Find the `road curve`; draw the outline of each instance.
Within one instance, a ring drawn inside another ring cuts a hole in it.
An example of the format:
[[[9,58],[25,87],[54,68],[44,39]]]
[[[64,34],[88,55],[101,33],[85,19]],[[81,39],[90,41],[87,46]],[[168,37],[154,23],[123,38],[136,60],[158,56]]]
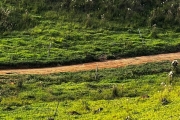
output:
[[[62,72],[70,72],[83,71],[96,69],[97,65],[99,69],[110,68],[114,68],[121,67],[129,65],[143,64],[144,63],[152,62],[167,61],[165,60],[171,61],[175,59],[180,59],[180,52],[176,52],[178,53],[159,54],[158,55],[144,56],[139,57],[127,58],[116,60],[109,60],[102,62],[96,62],[80,64],[67,66],[53,67],[46,68],[42,68],[24,69],[14,69],[4,70],[0,70],[0,75],[11,74],[46,74]]]

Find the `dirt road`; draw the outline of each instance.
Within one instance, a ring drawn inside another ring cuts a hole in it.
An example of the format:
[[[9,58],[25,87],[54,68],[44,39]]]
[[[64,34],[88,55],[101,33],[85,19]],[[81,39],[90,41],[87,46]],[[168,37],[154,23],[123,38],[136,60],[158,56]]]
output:
[[[160,54],[159,55],[145,56],[129,58],[122,59],[116,60],[110,60],[102,62],[97,62],[81,64],[68,66],[54,67],[48,68],[44,68],[26,69],[16,69],[4,70],[0,70],[0,75],[9,74],[46,74],[62,72],[71,72],[82,71],[96,69],[97,65],[99,69],[110,68],[115,68],[130,65],[140,64],[150,62],[155,62],[168,60],[171,61],[175,59],[180,59],[180,52],[176,53]]]

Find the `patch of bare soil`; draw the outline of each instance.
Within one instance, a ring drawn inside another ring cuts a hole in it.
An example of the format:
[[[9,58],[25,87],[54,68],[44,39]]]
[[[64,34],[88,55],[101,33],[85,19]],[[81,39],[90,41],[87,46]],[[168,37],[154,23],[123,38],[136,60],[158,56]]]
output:
[[[44,68],[26,69],[16,69],[4,70],[0,70],[0,75],[9,74],[46,74],[62,72],[73,72],[80,71],[95,70],[98,65],[99,70],[100,69],[109,68],[116,68],[125,66],[130,65],[142,64],[145,63],[152,62],[167,61],[165,60],[171,61],[175,59],[180,59],[180,52],[176,52],[178,53],[159,54],[158,55],[144,56],[139,57],[127,58],[116,60],[109,60],[102,62],[96,62],[80,64],[76,65],[64,66],[58,67]]]

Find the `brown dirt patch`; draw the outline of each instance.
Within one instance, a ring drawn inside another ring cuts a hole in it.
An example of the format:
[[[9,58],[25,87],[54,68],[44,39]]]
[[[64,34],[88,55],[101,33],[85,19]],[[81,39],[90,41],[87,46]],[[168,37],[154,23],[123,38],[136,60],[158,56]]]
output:
[[[141,64],[151,62],[155,62],[164,61],[168,60],[171,61],[175,59],[180,59],[180,52],[176,52],[178,53],[158,54],[160,55],[143,56],[139,57],[127,58],[116,60],[110,60],[102,62],[99,62],[87,63],[75,65],[65,66],[58,67],[44,68],[26,69],[16,69],[4,70],[0,70],[0,74],[2,75],[7,74],[46,74],[62,72],[69,72],[84,71],[96,69],[97,65],[99,69],[110,68],[116,68],[125,66],[130,65]]]

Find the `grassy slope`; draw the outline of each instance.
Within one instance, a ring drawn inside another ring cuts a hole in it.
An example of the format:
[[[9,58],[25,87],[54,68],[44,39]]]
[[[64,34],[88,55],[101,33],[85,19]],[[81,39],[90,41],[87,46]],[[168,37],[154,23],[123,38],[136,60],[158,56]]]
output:
[[[1,119],[46,119],[53,116],[59,100],[59,105],[56,118],[65,120],[68,119],[78,119],[82,120],[87,119],[93,119],[97,120],[101,119],[105,120],[110,119],[124,119],[129,116],[132,119],[179,119],[180,115],[178,111],[180,106],[179,97],[180,93],[179,84],[179,72],[173,77],[173,85],[169,85],[169,79],[167,75],[171,68],[169,62],[163,62],[159,63],[152,63],[115,69],[107,69],[99,71],[97,79],[95,79],[95,72],[91,71],[72,73],[65,73],[53,74],[44,76],[40,75],[22,75],[0,76],[1,78],[0,116]],[[73,111],[82,115],[71,115]],[[95,111],[100,108],[104,109],[98,113]],[[168,103],[162,101],[163,98],[167,99]],[[149,98],[143,98],[144,95],[149,95]],[[167,85],[161,85],[162,81]]]
[[[137,56],[144,55],[154,54],[179,51],[180,40],[179,37],[180,34],[165,30],[165,31],[158,30],[158,34],[159,38],[149,38],[150,31],[144,29],[140,29],[143,36],[143,43],[141,38],[139,36],[138,29],[130,29],[114,31],[103,29],[87,29],[83,28],[80,24],[74,23],[73,26],[62,23],[56,22],[55,23],[44,21],[46,22],[39,25],[34,28],[25,31],[19,32],[13,32],[6,36],[1,37],[0,45],[1,49],[0,53],[1,59],[0,57],[1,66],[9,66],[13,67],[22,66],[36,66],[61,65],[79,63],[94,61],[98,61],[102,58],[109,59],[115,59],[123,57]],[[45,24],[50,23],[47,25]]]
[[[132,4],[128,2],[124,2],[120,1],[117,5],[118,1],[114,1],[116,6],[119,12],[118,4],[123,10],[119,13],[123,16],[128,14],[124,6],[128,6],[133,9],[136,14],[131,18],[135,21],[128,21],[129,17],[121,21],[121,16],[107,17],[112,11],[116,12],[110,3],[106,3],[100,4],[100,1],[94,1],[98,3],[93,4],[94,11],[89,8],[90,11],[84,11],[83,1],[78,1],[74,3],[68,4],[68,1],[63,1],[59,2],[53,1],[48,3],[43,0],[39,0],[34,6],[29,0],[16,2],[10,1],[1,1],[0,4],[2,7],[0,10],[2,18],[0,23],[6,28],[1,28],[0,43],[1,50],[0,51],[0,64],[2,69],[4,66],[8,67],[51,66],[70,64],[94,61],[98,61],[102,58],[109,59],[115,59],[123,57],[127,57],[162,53],[179,51],[180,43],[178,28],[171,25],[174,28],[164,29],[169,27],[162,28],[160,25],[160,19],[162,14],[157,14],[154,21],[158,23],[156,28],[152,28],[146,21],[143,26],[137,25],[136,21],[143,21],[157,6],[166,11],[167,7],[173,2],[168,1],[165,6],[160,5],[160,1],[148,1],[154,4],[146,4],[141,1],[136,1],[137,3]],[[101,19],[99,17],[105,9],[107,4],[109,6],[105,15],[106,19]],[[141,2],[146,5],[146,10],[135,9]],[[5,17],[6,15],[3,11],[7,10],[11,10],[9,16]],[[2,24],[3,20],[7,21],[7,25]],[[78,8],[73,8],[71,7],[77,4]],[[57,7],[62,3],[63,7]],[[101,10],[97,9],[101,4]],[[86,17],[88,13],[91,17]],[[178,13],[174,10],[174,14]],[[140,17],[143,13],[144,17]],[[176,2],[175,7],[178,7]],[[138,29],[139,29],[141,34],[140,35]],[[178,24],[174,25],[178,27]],[[7,26],[12,24],[12,26]]]
[[[139,12],[141,17],[144,13],[135,10],[135,14],[131,15],[121,22],[122,18],[116,17],[110,20],[111,16],[106,16],[112,13],[105,14],[106,19],[102,21],[101,17],[103,10],[91,11],[92,19],[87,19],[87,12],[82,12],[81,7],[77,7],[75,13],[78,11],[78,14],[74,14],[72,8],[66,4],[69,0],[62,1],[64,6],[65,12],[57,9],[59,9],[59,4],[52,4],[48,7],[43,4],[44,0],[35,1],[23,0],[16,2],[7,0],[5,1],[0,1],[0,5],[4,8],[9,7],[9,3],[14,2],[10,5],[17,8],[13,12],[8,22],[15,24],[10,30],[1,24],[0,47],[0,59],[1,67],[6,66],[16,66],[43,65],[71,64],[80,62],[97,61],[102,56],[109,59],[115,59],[121,57],[152,54],[179,51],[180,40],[179,38],[178,27],[174,29],[164,29],[159,27],[167,27],[179,24],[172,20],[178,20],[165,13],[161,13],[163,8],[167,13],[169,8],[178,19],[176,9],[170,7],[172,2],[174,2],[175,8],[179,7],[177,1],[169,1],[164,5],[160,4],[160,1],[156,1],[151,0],[149,5],[154,5],[157,7],[149,9],[148,13],[153,13],[158,16],[150,15],[151,21],[149,18],[145,23],[145,27],[139,26],[138,20],[142,24],[145,17],[140,18],[136,13]],[[37,75],[21,75],[0,76],[0,119],[46,119],[54,115],[58,101],[60,101],[57,114],[57,119],[88,119],[106,120],[109,119],[125,119],[129,116],[132,119],[179,119],[180,115],[178,111],[180,106],[179,99],[179,74],[175,74],[173,86],[168,86],[159,85],[163,82],[168,83],[167,73],[171,70],[169,62],[161,62],[163,63],[146,64],[138,66],[129,66],[124,68],[103,70],[99,71],[97,79],[95,79],[95,72],[91,71],[74,73],[65,73],[53,74],[45,76]],[[152,25],[157,23],[157,29],[148,28],[148,24]],[[162,98],[166,98],[169,103],[163,106]],[[131,7],[131,4],[127,2],[120,5],[125,5],[125,10],[127,5]],[[71,115],[73,111],[80,113],[82,115]],[[142,98],[142,96],[148,94],[151,98]],[[139,34],[138,27],[142,33],[143,41]],[[98,113],[94,112],[99,108],[104,108]],[[52,44],[48,57],[48,50],[51,42]],[[96,9],[103,4],[98,3]],[[138,8],[135,4],[131,9]],[[30,13],[25,15],[25,9]],[[113,11],[114,7],[107,9]],[[127,15],[125,11],[122,16]],[[57,6],[51,9],[55,5]]]

